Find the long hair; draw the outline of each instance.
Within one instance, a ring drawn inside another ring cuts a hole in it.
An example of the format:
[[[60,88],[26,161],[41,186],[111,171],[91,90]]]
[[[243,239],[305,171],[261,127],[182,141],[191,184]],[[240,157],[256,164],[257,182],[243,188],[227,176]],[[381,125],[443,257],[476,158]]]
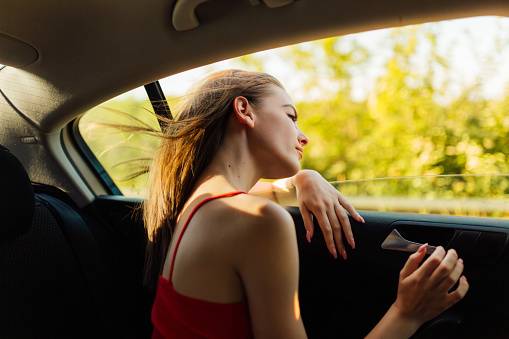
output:
[[[144,284],[153,289],[162,271],[169,246],[176,224],[177,218],[192,192],[197,180],[216,154],[222,140],[229,117],[233,110],[233,102],[236,97],[243,96],[254,106],[260,103],[273,85],[283,88],[279,81],[266,73],[228,70],[212,74],[196,85],[188,95],[174,121],[164,119],[165,129],[162,135],[164,140],[154,160],[150,171],[149,188],[149,196],[143,207],[145,225],[148,235],[145,263]]]

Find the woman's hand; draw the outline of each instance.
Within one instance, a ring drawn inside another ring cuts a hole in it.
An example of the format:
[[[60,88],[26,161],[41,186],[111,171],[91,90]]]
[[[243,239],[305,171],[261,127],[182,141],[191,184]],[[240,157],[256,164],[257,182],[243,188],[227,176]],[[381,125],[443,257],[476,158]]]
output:
[[[422,245],[417,252],[411,255],[400,273],[398,295],[394,305],[403,318],[422,323],[430,320],[462,299],[468,291],[469,286],[465,276],[462,276],[464,266],[462,258],[459,258],[455,250],[451,249],[446,252],[442,246],[438,247],[428,259],[419,267],[426,253],[425,249],[427,245]],[[459,284],[455,291],[449,292],[459,280]]]
[[[366,338],[378,338],[382,337],[393,338],[408,338],[415,333],[420,326],[438,315],[462,299],[468,291],[469,287],[467,280],[462,274],[463,270],[463,260],[458,258],[456,251],[452,249],[446,252],[443,247],[438,247],[430,257],[419,267],[425,256],[427,245],[422,245],[417,252],[411,255],[400,273],[397,299],[382,319]],[[455,291],[451,290],[459,279],[459,283]]]
[[[347,257],[344,242],[343,233],[352,249],[356,247],[348,216],[344,209],[348,211],[356,221],[364,223],[364,219],[360,216],[352,205],[329,183],[316,171],[308,170],[301,170],[295,176],[291,178],[291,182],[296,188],[298,203],[307,233],[306,236],[309,243],[314,234],[313,215],[315,216],[319,224],[328,248],[331,254],[337,259],[338,252],[346,261]]]

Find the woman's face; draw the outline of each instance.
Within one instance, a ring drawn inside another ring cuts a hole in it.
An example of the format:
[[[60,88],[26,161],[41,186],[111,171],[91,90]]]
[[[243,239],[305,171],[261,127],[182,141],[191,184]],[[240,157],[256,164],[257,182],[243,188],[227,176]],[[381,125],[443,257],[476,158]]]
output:
[[[297,121],[298,115],[293,101],[283,89],[275,85],[270,88],[269,94],[257,106],[253,106],[253,110],[255,118],[255,127],[254,131],[256,138],[253,148],[262,163],[263,178],[272,179],[286,177],[293,175],[300,169],[300,161],[303,155],[303,147],[309,143],[308,137],[298,128]]]

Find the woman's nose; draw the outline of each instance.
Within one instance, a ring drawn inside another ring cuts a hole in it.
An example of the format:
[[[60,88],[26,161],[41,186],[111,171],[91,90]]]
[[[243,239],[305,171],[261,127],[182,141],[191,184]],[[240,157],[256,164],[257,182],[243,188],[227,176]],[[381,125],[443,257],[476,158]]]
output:
[[[309,139],[299,128],[299,143],[303,146],[305,146],[309,144]]]

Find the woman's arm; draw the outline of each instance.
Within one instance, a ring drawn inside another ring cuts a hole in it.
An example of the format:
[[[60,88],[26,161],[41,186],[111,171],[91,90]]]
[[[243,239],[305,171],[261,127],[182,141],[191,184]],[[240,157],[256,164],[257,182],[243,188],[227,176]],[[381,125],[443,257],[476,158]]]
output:
[[[352,249],[355,249],[355,242],[349,219],[345,209],[349,212],[356,221],[364,223],[364,219],[359,215],[355,209],[342,194],[323,178],[318,172],[310,170],[301,170],[295,176],[273,182],[258,182],[249,192],[263,196],[281,204],[293,205],[297,202],[301,212],[307,234],[306,235],[309,243],[314,233],[313,215],[316,217],[321,229],[328,248],[331,254],[336,258],[338,254],[346,260],[346,253],[343,234]],[[296,192],[292,191],[295,186]],[[259,194],[262,192],[266,194]]]
[[[244,226],[247,230],[238,241],[243,251],[236,257],[236,265],[244,286],[248,302],[251,321],[255,338],[270,338],[291,339],[307,338],[300,315],[300,309],[298,301],[298,274],[299,270],[298,255],[295,230],[292,218],[284,209],[272,203],[264,202],[265,206],[258,208],[256,204],[252,204],[259,215],[244,219]]]

